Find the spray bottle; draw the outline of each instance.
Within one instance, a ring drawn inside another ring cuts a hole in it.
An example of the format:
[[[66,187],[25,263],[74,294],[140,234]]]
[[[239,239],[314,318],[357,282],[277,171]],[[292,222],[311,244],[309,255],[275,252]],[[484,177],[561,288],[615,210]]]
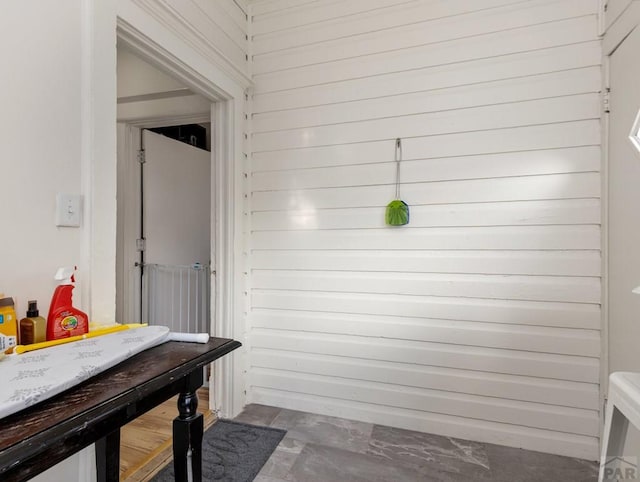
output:
[[[72,336],[81,335],[88,332],[88,316],[80,310],[72,306],[72,292],[74,288],[74,273],[76,268],[59,268],[54,278],[61,282],[54,292],[51,303],[47,320],[47,332],[46,337],[47,341],[55,340]]]

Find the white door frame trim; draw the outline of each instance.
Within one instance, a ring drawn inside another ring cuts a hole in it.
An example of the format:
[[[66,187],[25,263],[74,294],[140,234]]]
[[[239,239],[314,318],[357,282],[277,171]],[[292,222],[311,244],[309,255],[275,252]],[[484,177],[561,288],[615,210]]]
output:
[[[600,368],[600,423],[601,431],[604,426],[604,416],[607,399],[609,368],[609,263],[608,257],[609,249],[609,214],[608,191],[609,159],[608,153],[609,137],[609,119],[608,110],[605,110],[605,101],[610,84],[609,75],[610,54],[604,54],[602,65],[602,82],[603,90],[601,106],[601,192],[600,196],[601,204],[601,305],[601,345]],[[601,437],[598,443],[602,443]]]
[[[244,123],[243,112],[245,87],[232,78],[233,92],[228,92],[219,87],[214,80],[195,69],[129,24],[118,16],[117,23],[117,33],[118,41],[139,56],[174,77],[195,92],[212,101],[212,190],[216,197],[212,201],[212,246],[215,262],[216,279],[212,286],[212,294],[214,310],[212,314],[213,323],[211,334],[219,337],[230,338],[243,342],[244,331],[237,327],[242,327],[243,261],[242,251],[234,247],[241,242],[243,233],[242,226],[243,187],[242,132]],[[215,362],[210,385],[213,389],[210,405],[222,417],[232,417],[242,409],[245,403],[244,374],[241,364],[242,355],[233,353]],[[213,63],[218,75],[225,75],[225,66],[215,64],[214,59],[207,59]]]
[[[601,247],[602,259],[601,266],[602,270],[601,277],[602,296],[601,301],[601,314],[602,322],[601,329],[600,386],[601,410],[600,415],[601,429],[604,425],[604,415],[607,399],[609,380],[609,275],[609,204],[608,200],[609,192],[609,115],[605,108],[604,96],[607,96],[611,86],[610,75],[610,69],[611,57],[616,50],[640,23],[640,2],[632,2],[623,13],[607,28],[604,7],[605,2],[601,1],[601,12],[602,56],[602,77],[603,97],[601,117],[601,147],[602,151],[601,178]]]

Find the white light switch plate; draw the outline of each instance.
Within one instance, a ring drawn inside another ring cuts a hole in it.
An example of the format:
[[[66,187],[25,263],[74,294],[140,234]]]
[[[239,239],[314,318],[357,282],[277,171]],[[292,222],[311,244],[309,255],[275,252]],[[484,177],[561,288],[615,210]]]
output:
[[[82,196],[69,194],[58,193],[56,197],[56,226],[79,227],[81,220],[81,204]]]

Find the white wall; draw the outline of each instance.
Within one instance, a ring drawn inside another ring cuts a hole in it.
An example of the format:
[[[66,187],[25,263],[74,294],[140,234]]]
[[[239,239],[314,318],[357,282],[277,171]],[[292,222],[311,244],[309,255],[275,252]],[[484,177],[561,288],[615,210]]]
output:
[[[251,282],[249,399],[255,402],[336,415],[424,431],[592,459],[597,458],[599,429],[600,279],[600,121],[601,50],[598,38],[597,0],[483,0],[408,2],[398,0],[308,1],[264,0],[251,4],[253,94],[251,125]],[[384,227],[384,207],[394,196],[393,138],[403,137],[402,197],[411,207],[411,224],[401,228]]]
[[[237,2],[233,0],[223,0],[212,2],[205,0],[168,0],[161,2],[152,2],[128,0],[117,0],[119,17],[128,23],[134,22],[137,26],[142,19],[146,19],[145,31],[154,36],[161,34],[173,49],[190,52],[183,60],[188,63],[200,61],[217,63],[224,72],[226,78],[218,77],[220,89],[233,90],[233,85],[227,81],[238,79],[243,85],[249,82],[247,23],[246,2]],[[206,77],[211,72],[201,72]]]
[[[604,17],[605,21],[604,24],[605,30],[610,30],[614,23],[623,21],[625,16],[628,15],[628,9],[632,3],[637,0],[608,0],[604,3],[606,4]]]
[[[617,370],[631,370],[633,344],[626,345],[625,341],[633,340],[632,336],[624,338],[623,329],[630,329],[628,335],[633,335],[633,322],[637,317],[637,297],[625,286],[623,278],[628,277],[637,279],[637,260],[632,259],[635,255],[633,251],[616,253],[619,255],[624,253],[627,269],[624,273],[620,270],[624,268],[618,264],[618,271],[614,273],[611,257],[613,246],[620,245],[621,238],[615,238],[630,233],[633,238],[633,219],[627,231],[614,228],[609,222],[606,228],[609,249],[604,262],[611,267],[607,281],[609,293],[607,301],[607,314],[605,322],[609,327],[609,336],[604,339],[608,361],[603,367],[605,377]],[[616,48],[626,39],[630,32],[640,24],[640,0],[608,0],[604,25],[606,30],[603,42],[603,52],[606,56],[611,55],[613,51],[622,52]],[[633,188],[629,191],[621,190],[619,185],[613,182],[611,175],[606,173],[608,196],[606,209],[609,213],[609,221],[615,216],[623,217],[628,206],[633,204],[625,204],[622,212],[611,213],[613,206],[610,200],[615,191],[620,206],[620,198],[630,202],[629,196],[635,194]],[[640,457],[640,428],[629,425],[624,444],[623,455]],[[608,166],[617,161],[617,171],[624,174],[626,180],[632,184],[638,181],[637,169],[628,169],[629,165],[618,158],[611,158],[607,160]],[[611,97],[626,100],[625,92],[619,84],[622,79],[608,79],[607,84],[614,91]],[[622,152],[612,144],[613,138],[608,136],[609,153],[615,150]],[[637,106],[630,105],[632,109],[637,109]],[[625,325],[625,320],[633,321]],[[618,125],[622,122],[618,116]],[[630,164],[635,168],[635,161]],[[633,250],[633,242],[629,245]],[[611,167],[607,167],[608,172]]]
[[[117,52],[117,87],[118,99],[133,97],[148,97],[154,94],[158,95],[187,90],[183,83],[173,78],[147,62],[143,60],[125,47],[119,46]]]
[[[1,99],[3,108],[0,118],[3,140],[0,150],[4,181],[2,211],[7,228],[0,242],[0,291],[17,299],[18,313],[23,317],[28,299],[38,299],[41,315],[47,315],[51,295],[56,284],[52,278],[59,266],[78,265],[79,271],[74,303],[106,321],[113,318],[115,285],[112,271],[115,244],[115,164],[108,161],[115,156],[115,112],[115,51],[103,50],[103,43],[115,45],[115,13],[110,2],[97,3],[70,0],[59,4],[43,4],[29,10],[24,2],[4,1],[0,24],[4,41],[1,48],[5,70]],[[58,228],[54,224],[55,195],[61,193],[83,194],[84,208],[82,226],[78,228]],[[102,54],[91,60],[94,48]],[[112,76],[103,74],[110,67]]]
[[[28,299],[37,299],[42,314],[46,317],[52,292],[56,284],[52,279],[58,266],[81,264],[80,253],[83,228],[57,228],[54,224],[56,192],[82,194],[80,130],[81,114],[80,96],[81,84],[81,43],[82,35],[79,11],[81,1],[69,1],[58,4],[45,2],[27,14],[22,1],[4,1],[0,24],[3,40],[0,47],[5,72],[0,98],[3,108],[0,123],[3,141],[0,145],[3,186],[2,205],[3,233],[0,237],[0,291],[17,299],[18,315],[24,316]],[[74,300],[88,308],[76,291]]]
[[[115,220],[115,213],[107,213],[110,203],[115,210],[115,197],[103,196],[103,192],[114,188],[115,163],[111,166],[99,163],[108,149],[103,148],[116,124],[101,124],[94,115],[96,108],[107,118],[116,110],[90,100],[111,90],[115,97],[115,71],[112,79],[107,76],[95,83],[95,73],[113,60],[115,68],[115,52],[102,51],[102,56],[88,63],[92,48],[101,48],[103,41],[115,40],[115,16],[111,27],[108,15],[99,15],[109,11],[108,1],[92,7],[89,2],[69,0],[65,2],[42,2],[29,6],[21,1],[4,1],[0,25],[3,40],[0,48],[5,72],[0,101],[3,107],[0,124],[3,133],[0,148],[3,181],[2,212],[4,230],[0,243],[0,291],[16,298],[19,315],[23,317],[28,299],[38,299],[42,316],[47,315],[52,292],[55,286],[53,276],[57,267],[77,264],[79,268],[78,287],[73,295],[76,306],[107,320],[113,317],[114,298],[110,294],[116,290],[108,271],[109,255],[115,252],[115,236],[110,237],[110,219]],[[83,222],[81,228],[59,228],[54,225],[55,196],[58,192],[80,194],[84,196]],[[84,466],[77,455],[69,462],[42,476],[39,480],[76,480]],[[103,245],[103,258],[94,255],[96,247]],[[98,32],[104,26],[113,28],[101,36]],[[101,187],[94,186],[94,174],[100,178]],[[94,140],[93,133],[100,129],[101,137]]]
[[[102,142],[110,145],[112,158],[95,157],[91,166],[82,157],[84,128],[82,122],[86,107],[82,102],[87,53],[81,49],[91,18],[81,15],[83,2],[70,0],[62,3],[38,2],[38,8],[26,10],[24,1],[4,1],[0,24],[4,41],[0,47],[5,68],[12,75],[5,75],[1,91],[3,111],[0,121],[4,141],[0,144],[3,185],[2,215],[4,232],[0,239],[0,292],[16,298],[18,314],[23,317],[28,299],[38,299],[42,316],[46,316],[51,295],[56,285],[53,279],[57,267],[78,264],[80,272],[78,287],[91,283],[82,273],[90,274],[90,267],[82,262],[90,257],[104,260],[106,272],[95,273],[95,278],[105,278],[114,286],[108,292],[115,291],[115,55],[115,23],[115,15],[108,24],[114,31],[103,31],[101,25],[93,25],[96,42],[112,43],[110,48],[91,62],[101,68],[104,57],[110,70],[104,74],[104,81],[112,84],[114,97],[101,96],[101,101],[112,105],[108,111],[100,113],[105,124],[113,123],[111,130],[95,140],[93,149]],[[112,233],[96,241],[86,215],[82,228],[59,228],[54,225],[55,196],[57,192],[83,194],[91,217],[110,219],[104,229]],[[226,2],[201,2],[204,8],[227,11],[226,16],[239,23],[244,13],[230,0]],[[247,73],[247,64],[235,50],[226,45],[219,50],[224,54],[228,48],[238,70]],[[79,307],[91,310],[87,285],[84,293],[77,289],[74,298]],[[108,296],[105,316],[112,317],[115,310],[114,300]],[[110,2],[101,0],[92,11],[108,11]],[[97,244],[104,243],[105,250],[85,255]],[[91,192],[93,181],[102,186],[106,192]],[[87,181],[82,177],[98,175],[100,184],[92,178]],[[214,47],[217,36],[206,40]],[[98,291],[92,294],[96,298],[106,297]],[[129,2],[121,1],[123,11]]]
[[[223,10],[241,24],[244,13],[232,0],[221,2],[180,2],[195,28],[188,29],[195,39],[185,40],[162,22],[164,11],[155,16],[131,0],[68,0],[64,2],[29,2],[9,0],[3,2],[0,29],[3,41],[0,48],[4,70],[0,101],[2,105],[0,154],[3,184],[1,205],[3,232],[0,238],[0,291],[17,299],[19,315],[24,315],[27,299],[38,299],[42,315],[46,316],[51,294],[55,286],[53,275],[58,266],[78,264],[80,280],[73,300],[96,320],[109,321],[115,318],[116,177],[116,16],[142,32],[164,49],[201,73],[203,79],[214,79],[219,88],[237,99],[241,97],[235,79],[246,79],[248,68],[242,45],[235,47],[222,36],[223,29],[209,31],[212,16]],[[54,205],[56,192],[83,194],[85,205],[82,228],[55,228],[54,223]],[[82,454],[59,466],[54,475],[44,474],[39,480],[85,480],[91,472],[90,455]],[[190,7],[201,4],[204,14]],[[218,57],[225,63],[224,69],[217,66]],[[198,28],[206,29],[207,34],[202,36]]]
[[[179,123],[192,123],[194,118],[210,118],[211,102],[202,96],[195,94],[182,83],[141,59],[124,47],[120,46],[117,53],[117,81],[118,101],[117,116],[118,122],[144,122],[153,124],[154,118],[163,121],[157,123],[164,125],[167,118],[173,118]]]

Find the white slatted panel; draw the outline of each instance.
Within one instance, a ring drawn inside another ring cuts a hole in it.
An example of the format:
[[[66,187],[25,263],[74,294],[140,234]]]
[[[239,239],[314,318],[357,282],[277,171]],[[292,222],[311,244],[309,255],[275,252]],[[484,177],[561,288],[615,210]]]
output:
[[[459,297],[545,301],[564,301],[580,303],[598,303],[600,299],[600,284],[598,278],[509,276],[495,275],[464,275],[440,274],[347,272],[332,273],[311,271],[284,272],[280,271],[261,271],[255,275],[253,285],[256,289],[287,291],[320,291],[340,293],[364,293],[397,294],[419,296],[450,296],[453,289]],[[539,322],[543,326],[548,320]]]
[[[343,102],[408,93],[436,90],[456,86],[463,86],[506,79],[599,65],[600,61],[600,44],[594,40],[578,44],[562,45],[546,49],[532,49],[505,55],[491,56],[461,63],[445,64],[429,68],[387,73],[377,76],[356,78],[343,81],[338,84],[331,83],[255,95],[253,100],[256,113]]]
[[[501,203],[441,204],[430,206],[415,205],[412,214],[415,221],[406,228],[415,227],[472,226],[558,224],[598,224],[600,220],[600,206],[596,199],[581,199],[577,200],[563,200]],[[385,228],[384,220],[380,213],[380,206],[350,209],[327,209],[312,211],[290,211],[286,217],[277,211],[254,212],[253,227],[256,230],[285,230],[316,229],[319,225],[329,229],[367,228]]]
[[[254,133],[357,121],[370,119],[401,116],[461,108],[478,107],[490,104],[498,104],[580,93],[590,93],[598,90],[601,82],[599,67],[588,67],[580,69],[543,74],[529,77],[496,81],[489,84],[476,85],[407,93],[381,98],[354,101],[346,104],[328,104],[293,110],[269,112],[255,115],[253,119]]]
[[[423,249],[395,251],[389,250],[317,250],[255,249],[252,256],[252,265],[255,270],[311,270],[392,272],[503,274],[562,276],[600,276],[600,254],[598,250],[560,251],[547,250],[543,251],[526,250],[508,251],[484,250],[479,251],[449,250],[427,250]]]
[[[189,28],[193,30],[206,46],[220,53],[241,72],[248,74],[248,63],[247,59],[248,47],[248,16],[242,8],[244,2],[237,0],[165,0],[167,6],[177,12],[189,24]]]
[[[249,398],[253,401],[581,457],[596,459],[598,446],[600,323],[600,46],[597,36],[597,0],[423,0],[260,0],[251,4],[254,88],[251,122],[251,285]],[[394,197],[393,139],[403,137],[402,198],[411,205],[411,224],[398,229],[384,226],[384,206]]]
[[[576,355],[581,356],[597,356],[600,348],[597,331],[590,330],[558,329],[551,332],[541,327],[462,321],[406,318],[364,315],[327,314],[279,312],[256,314],[254,326],[264,328],[277,328],[283,330],[296,330],[304,332],[321,332],[359,336],[384,336],[391,326],[397,332],[396,339],[445,343],[457,345],[478,346],[493,348],[518,349],[535,352]]]
[[[253,354],[256,365],[266,368],[288,370],[293,364],[302,372],[331,376],[338,374],[342,377],[347,378],[393,384],[400,382],[402,385],[441,390],[448,392],[472,393],[478,395],[544,403],[570,407],[591,408],[598,398],[598,389],[589,383],[574,382],[483,372],[470,372],[464,369],[446,368],[435,366],[416,365],[408,368],[406,364],[383,360],[361,360],[324,354],[307,353],[303,355],[290,351],[256,348]]]

